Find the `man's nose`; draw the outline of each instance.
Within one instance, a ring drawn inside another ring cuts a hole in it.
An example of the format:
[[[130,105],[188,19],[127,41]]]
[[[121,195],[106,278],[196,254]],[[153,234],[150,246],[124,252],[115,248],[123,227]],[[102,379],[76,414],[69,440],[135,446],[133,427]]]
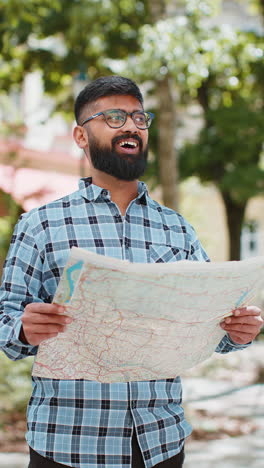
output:
[[[122,130],[134,132],[132,133],[138,133],[138,129],[133,120],[131,115],[128,114],[127,117],[126,121],[122,128]]]

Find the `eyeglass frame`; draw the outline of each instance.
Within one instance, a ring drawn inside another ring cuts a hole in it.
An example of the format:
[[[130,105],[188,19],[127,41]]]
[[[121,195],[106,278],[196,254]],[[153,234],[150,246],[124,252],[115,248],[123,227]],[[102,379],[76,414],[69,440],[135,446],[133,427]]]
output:
[[[110,128],[122,128],[125,124],[127,120],[127,118],[129,115],[132,119],[137,128],[141,130],[145,130],[149,128],[155,116],[155,114],[147,111],[143,111],[139,110],[131,112],[130,113],[124,110],[120,109],[110,109],[108,110],[99,112],[95,114],[94,114],[83,121],[80,125],[81,126],[95,118],[101,115],[103,115],[106,123]],[[123,124],[117,127],[112,127],[107,121],[105,114],[106,112],[110,112],[113,111],[120,111],[124,113],[126,118]],[[137,113],[146,114],[150,117],[150,123],[148,127],[138,127],[136,123],[133,118],[133,115]]]

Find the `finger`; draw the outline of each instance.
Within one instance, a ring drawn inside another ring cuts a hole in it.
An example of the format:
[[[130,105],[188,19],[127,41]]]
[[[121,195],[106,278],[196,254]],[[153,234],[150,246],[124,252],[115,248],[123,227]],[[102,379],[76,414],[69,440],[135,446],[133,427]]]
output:
[[[66,326],[65,325],[57,324],[52,324],[38,325],[40,324],[36,325],[38,326],[24,327],[24,333],[27,335],[32,335],[47,334],[60,333],[65,331],[66,330]]]
[[[246,315],[252,316],[252,315],[256,316],[260,315],[262,311],[261,310],[259,307],[255,306],[246,306],[248,307],[238,308],[233,311],[233,316],[248,316]]]
[[[251,334],[255,334],[259,331],[259,327],[254,326],[244,325],[239,324],[237,325],[231,325],[229,326],[227,325],[223,328],[230,333],[233,332],[246,333]]]
[[[32,313],[49,314],[61,314],[65,313],[66,308],[64,306],[53,303],[52,304],[40,303],[31,303],[26,306],[25,311],[28,312]]]
[[[263,323],[263,319],[259,316],[253,316],[249,315],[251,316],[233,317],[229,317],[225,319],[222,323],[229,324],[243,324],[254,325],[258,325]]]
[[[23,323],[38,324],[67,324],[71,323],[73,319],[70,316],[66,315],[56,314],[52,315],[48,314],[41,314],[33,313],[35,314],[25,315],[21,318]]]

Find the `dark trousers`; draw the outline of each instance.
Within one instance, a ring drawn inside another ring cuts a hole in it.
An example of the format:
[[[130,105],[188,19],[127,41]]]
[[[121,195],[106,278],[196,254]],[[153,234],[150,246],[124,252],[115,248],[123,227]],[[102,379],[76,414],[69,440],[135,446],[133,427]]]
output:
[[[70,468],[66,465],[65,465],[51,461],[43,457],[36,452],[30,448],[30,459],[29,468]],[[132,468],[145,468],[141,452],[135,435],[133,435],[132,442]],[[163,462],[159,463],[154,467],[158,468],[182,468],[184,459],[184,449],[179,454]]]

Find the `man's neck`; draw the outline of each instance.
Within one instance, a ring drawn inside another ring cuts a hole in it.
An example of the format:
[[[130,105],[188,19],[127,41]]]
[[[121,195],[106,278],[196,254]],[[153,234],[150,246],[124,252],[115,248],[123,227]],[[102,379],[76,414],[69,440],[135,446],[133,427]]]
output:
[[[95,171],[92,175],[92,183],[109,191],[111,195],[111,199],[119,208],[123,216],[124,215],[128,206],[131,201],[137,197],[138,193],[138,180],[131,181],[127,181],[121,180],[100,171]]]

